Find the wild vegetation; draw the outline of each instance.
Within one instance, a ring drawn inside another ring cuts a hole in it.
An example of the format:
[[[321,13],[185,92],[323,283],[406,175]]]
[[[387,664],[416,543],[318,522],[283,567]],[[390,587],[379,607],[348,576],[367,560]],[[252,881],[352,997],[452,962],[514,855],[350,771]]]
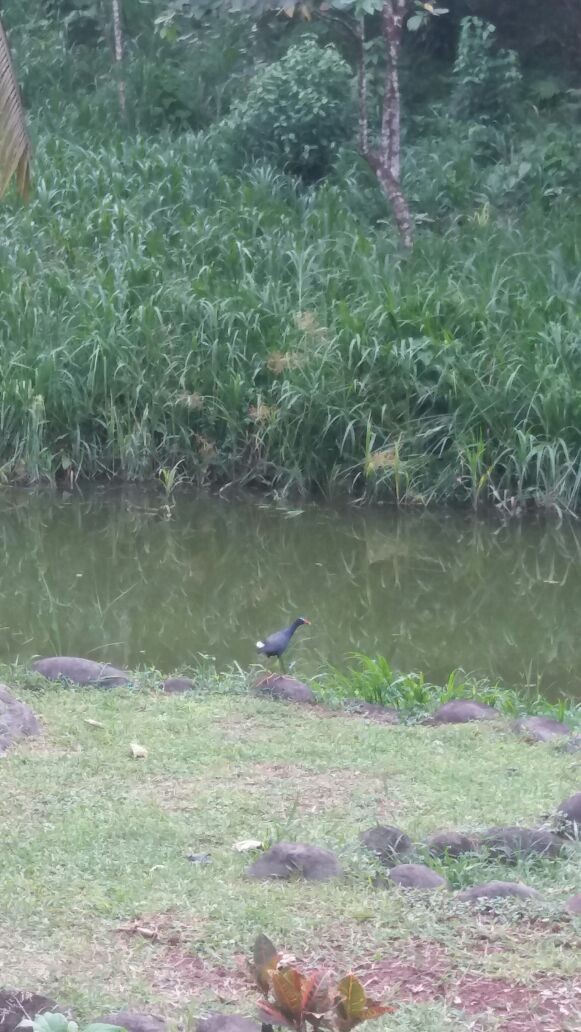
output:
[[[395,671],[385,657],[354,654],[348,671],[329,671],[322,677],[320,689],[322,698],[339,701],[359,699],[377,705],[396,708],[409,718],[424,716],[440,705],[454,699],[474,699],[494,707],[507,716],[516,717],[525,714],[540,714],[581,727],[581,705],[565,697],[551,703],[539,693],[531,694],[479,679],[464,676],[458,671],[452,672],[444,685],[431,684],[422,673]]]
[[[436,19],[413,7],[399,58],[402,102],[401,187],[414,218],[415,247],[403,251],[372,167],[357,154],[357,40],[331,10],[306,20],[270,12],[214,15],[129,0],[122,5],[122,48],[115,62],[109,5],[58,0],[25,4],[12,0],[3,13],[34,141],[34,185],[28,206],[10,198],[0,209],[1,469],[5,480],[109,475],[141,480],[172,469],[201,483],[244,483],[282,492],[315,491],[423,505],[433,502],[492,503],[509,513],[534,505],[576,509],[581,501],[580,323],[579,72],[575,48],[576,14],[564,0],[558,25],[540,3],[519,23],[506,5],[457,4]],[[385,56],[374,12],[365,15],[368,131],[374,138],[382,112]]]

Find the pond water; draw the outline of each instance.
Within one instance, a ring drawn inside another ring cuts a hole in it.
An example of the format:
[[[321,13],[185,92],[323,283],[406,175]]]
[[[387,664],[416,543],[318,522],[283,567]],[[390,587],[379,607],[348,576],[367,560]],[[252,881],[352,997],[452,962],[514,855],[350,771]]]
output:
[[[442,682],[455,667],[517,685],[533,685],[550,694],[581,694],[581,524],[538,521],[499,523],[464,514],[397,512],[391,509],[333,508],[308,504],[292,509],[254,499],[228,500],[185,492],[178,495],[172,519],[163,518],[163,495],[154,488],[96,487],[67,496],[55,492],[3,489],[0,495],[0,660],[10,662],[44,654],[75,654],[128,666],[154,666],[163,672],[195,663],[201,655],[213,657],[220,670],[237,661],[245,668],[256,661],[254,642],[303,614],[313,624],[298,631],[288,658],[300,673],[313,674],[325,663],[346,666],[350,652],[384,653],[396,669],[423,670],[428,678]]]

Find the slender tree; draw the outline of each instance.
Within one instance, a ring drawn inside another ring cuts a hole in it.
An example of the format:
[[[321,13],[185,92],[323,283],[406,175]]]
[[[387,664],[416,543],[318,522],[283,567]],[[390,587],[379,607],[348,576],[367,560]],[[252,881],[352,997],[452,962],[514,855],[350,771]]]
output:
[[[384,45],[386,62],[379,138],[375,147],[370,144],[367,104],[367,79],[364,17],[360,21],[360,39],[358,77],[359,95],[359,144],[362,155],[373,170],[382,191],[390,203],[402,241],[408,249],[413,245],[413,224],[410,210],[401,185],[401,107],[399,77],[399,68],[402,38],[410,0],[384,0],[381,10],[381,29]]]
[[[430,0],[324,0],[245,0],[175,0],[161,20],[165,26],[179,11],[182,15],[187,11],[200,18],[232,11],[245,11],[258,19],[267,11],[277,11],[291,18],[321,17],[337,26],[356,42],[359,104],[359,150],[374,173],[380,188],[391,207],[402,242],[406,248],[411,248],[413,241],[413,220],[401,182],[401,134],[400,63],[403,38],[406,26],[415,31],[430,17],[449,13],[447,8],[437,6]],[[368,109],[368,72],[366,58],[365,15],[379,15],[383,56],[385,68],[378,134],[369,124]]]
[[[120,110],[124,117],[126,113],[126,93],[125,82],[122,72],[122,65],[124,48],[123,39],[121,0],[112,0],[113,39],[114,43],[114,55],[117,66],[117,80]]]
[[[11,56],[8,39],[0,21],[0,198],[5,193],[12,178],[15,177],[18,191],[25,200],[28,194],[30,170],[31,147],[26,125],[24,110]]]

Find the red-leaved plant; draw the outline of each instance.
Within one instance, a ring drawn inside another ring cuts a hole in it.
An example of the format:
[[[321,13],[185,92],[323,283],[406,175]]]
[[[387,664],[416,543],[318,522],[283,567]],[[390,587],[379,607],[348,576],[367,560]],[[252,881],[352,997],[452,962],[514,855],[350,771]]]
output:
[[[258,1003],[259,1016],[263,1024],[288,1027],[299,1032],[308,1032],[308,1027],[336,1032],[348,1032],[362,1022],[392,1012],[393,1008],[382,1004],[368,997],[365,988],[354,975],[349,974],[338,981],[326,970],[303,972],[293,965],[288,958],[278,952],[272,943],[264,934],[257,936],[254,946],[254,961],[251,967],[257,983],[266,997]]]

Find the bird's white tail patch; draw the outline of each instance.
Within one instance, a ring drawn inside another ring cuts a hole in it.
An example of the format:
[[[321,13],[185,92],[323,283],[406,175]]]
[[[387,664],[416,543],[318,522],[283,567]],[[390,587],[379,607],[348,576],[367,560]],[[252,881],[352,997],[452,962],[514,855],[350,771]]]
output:
[[[258,649],[262,649],[264,646],[264,642],[260,641],[256,642],[256,648]]]

